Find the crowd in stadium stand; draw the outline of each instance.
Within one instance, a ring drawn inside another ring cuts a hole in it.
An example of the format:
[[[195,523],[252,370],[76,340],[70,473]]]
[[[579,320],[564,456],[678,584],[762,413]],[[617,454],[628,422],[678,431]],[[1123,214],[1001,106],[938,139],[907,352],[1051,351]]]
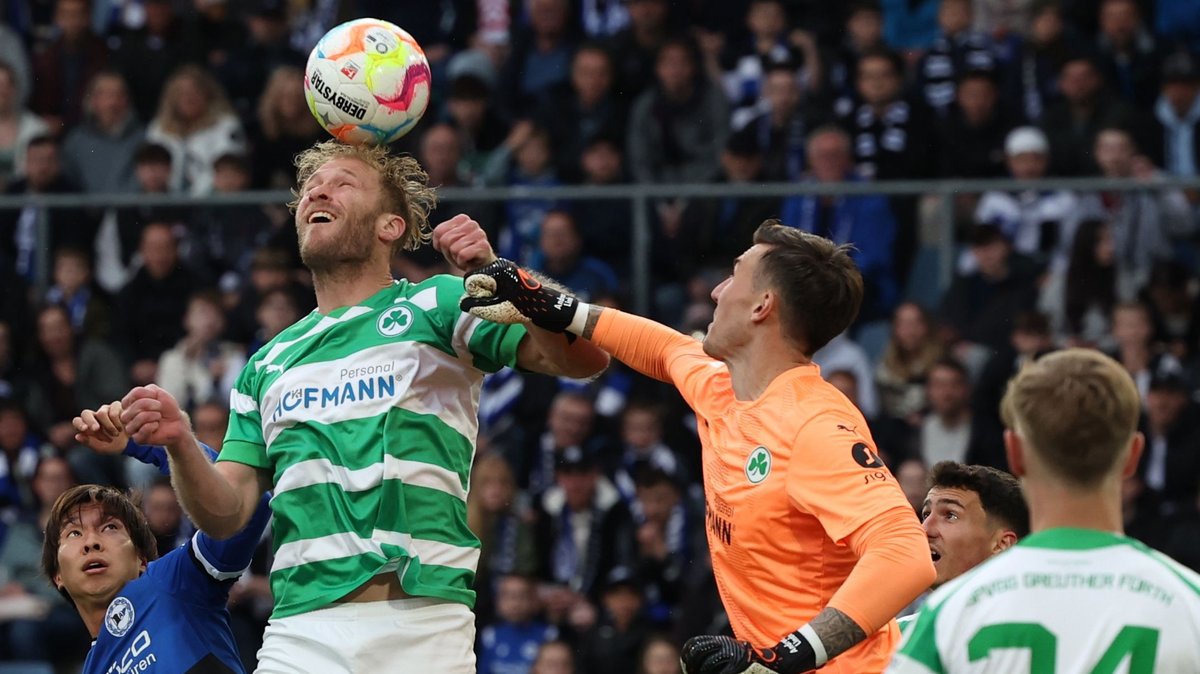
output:
[[[1193,0],[449,0],[434,2],[370,0],[31,0],[0,3],[0,186],[5,194],[213,194],[294,187],[293,154],[325,137],[302,96],[305,58],[320,34],[342,20],[371,15],[405,26],[423,45],[433,70],[434,96],[423,122],[395,148],[418,156],[436,186],[499,186],[870,181],[900,179],[1102,176],[1140,182],[1137,191],[1088,193],[1041,189],[954,195],[954,229],[959,251],[950,287],[938,288],[937,252],[940,211],[922,196],[661,199],[651,202],[652,315],[684,331],[701,333],[712,317],[711,291],[765,217],[854,245],[869,291],[857,324],[815,356],[825,376],[861,407],[884,457],[919,512],[927,467],[944,458],[1005,468],[998,403],[1008,379],[1025,360],[1064,345],[1091,345],[1116,357],[1133,375],[1144,400],[1145,457],[1124,491],[1127,532],[1200,569],[1200,257],[1197,246],[1200,192],[1157,187],[1162,176],[1195,177],[1200,171],[1200,15]],[[0,659],[71,666],[89,647],[84,624],[38,572],[42,526],[53,498],[77,481],[139,488],[162,551],[184,542],[191,529],[166,480],[122,458],[98,456],[75,444],[70,420],[141,385],[156,381],[185,405],[202,442],[221,447],[232,381],[251,353],[315,306],[286,206],[143,206],[46,209],[34,200],[0,214]],[[480,672],[678,672],[677,645],[686,636],[722,628],[724,618],[707,563],[698,443],[678,394],[617,365],[586,384],[503,370],[484,381],[478,454],[468,503],[472,528],[482,540],[477,602]],[[486,226],[499,253],[560,280],[587,301],[630,307],[631,209],[625,202],[521,199],[497,203],[443,201],[432,222],[466,211]],[[268,540],[233,592],[232,609],[240,648],[250,669],[270,607]],[[411,280],[454,270],[428,249],[395,257],[395,273]],[[41,222],[48,223],[48,250],[39,250]]]

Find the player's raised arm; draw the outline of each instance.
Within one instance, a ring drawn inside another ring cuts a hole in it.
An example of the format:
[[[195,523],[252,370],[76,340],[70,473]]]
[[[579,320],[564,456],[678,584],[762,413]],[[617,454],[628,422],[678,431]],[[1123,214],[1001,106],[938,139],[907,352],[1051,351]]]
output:
[[[561,329],[549,329],[534,320],[519,347],[517,356],[518,364],[524,369],[549,375],[582,378],[594,376],[606,368],[609,361],[608,355],[594,345],[571,338],[564,340]],[[499,263],[481,226],[468,216],[461,214],[439,225],[433,230],[432,241],[435,248],[444,254],[451,263],[462,269],[488,268]],[[522,320],[516,315],[510,315],[511,320],[494,320],[480,312],[470,312],[480,317],[502,323],[531,322]],[[531,283],[541,283],[517,267]],[[563,289],[558,289],[565,294],[570,295]]]
[[[529,323],[544,333],[568,333],[593,343],[643,374],[670,383],[669,362],[680,349],[697,350],[696,341],[654,321],[612,309],[584,303],[560,285],[504,259],[498,259],[468,274],[465,281],[467,293],[461,304],[464,311],[497,323]]]
[[[236,462],[212,463],[202,449],[177,402],[169,393],[156,385],[132,389],[122,401],[121,420],[127,433],[139,444],[162,445],[166,447],[171,465],[172,480],[181,503],[198,528],[217,539],[228,538],[244,528],[253,514],[260,496],[267,491],[268,482],[261,470]]]

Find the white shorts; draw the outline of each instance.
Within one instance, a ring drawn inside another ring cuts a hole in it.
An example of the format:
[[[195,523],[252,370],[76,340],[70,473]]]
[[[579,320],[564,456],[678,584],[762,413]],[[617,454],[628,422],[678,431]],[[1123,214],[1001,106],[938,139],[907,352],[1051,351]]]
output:
[[[266,628],[255,674],[350,674],[354,673],[409,674],[436,672],[450,674],[474,674],[476,670],[474,616],[468,607],[460,603],[431,598],[410,598],[397,600],[356,603],[340,603],[298,615],[271,620]]]

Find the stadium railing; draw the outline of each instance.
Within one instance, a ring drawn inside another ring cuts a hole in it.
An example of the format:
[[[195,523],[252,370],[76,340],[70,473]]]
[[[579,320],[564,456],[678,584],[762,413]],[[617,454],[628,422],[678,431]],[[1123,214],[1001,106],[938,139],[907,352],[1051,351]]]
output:
[[[1186,189],[1200,192],[1200,176],[1187,178],[1163,176],[1148,180],[1097,178],[1050,178],[1034,181],[1003,179],[969,180],[913,180],[833,183],[669,184],[628,184],[600,186],[524,187],[459,187],[438,189],[441,200],[457,202],[502,202],[521,198],[567,202],[582,200],[609,200],[630,202],[633,214],[630,263],[633,310],[642,314],[648,313],[652,297],[650,259],[652,224],[649,207],[653,201],[664,199],[711,199],[731,197],[783,197],[801,195],[869,195],[933,197],[938,203],[936,245],[938,251],[937,276],[939,288],[944,290],[952,280],[957,248],[954,197],[991,191],[1066,190],[1082,192]],[[283,205],[293,197],[288,191],[249,191],[199,196],[174,194],[154,195],[128,194],[67,194],[0,196],[0,211],[39,207],[36,287],[43,288],[47,282],[49,233],[46,208],[99,209],[132,206],[194,206]]]

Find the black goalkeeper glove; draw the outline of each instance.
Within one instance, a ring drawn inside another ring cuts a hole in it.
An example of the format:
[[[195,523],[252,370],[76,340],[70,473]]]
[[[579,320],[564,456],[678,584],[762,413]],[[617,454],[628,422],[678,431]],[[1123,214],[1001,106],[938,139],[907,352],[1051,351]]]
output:
[[[706,635],[693,637],[685,643],[681,652],[681,663],[684,674],[798,674],[816,669],[819,665],[817,656],[811,644],[799,633],[794,632],[774,647],[769,649],[756,649],[744,641],[739,641],[730,637]]]
[[[463,311],[492,322],[508,324],[519,323],[531,323],[548,331],[564,333],[575,317],[580,303],[575,296],[545,286],[527,271],[509,260],[501,258],[483,267],[468,273],[464,281],[466,294],[459,303]]]

